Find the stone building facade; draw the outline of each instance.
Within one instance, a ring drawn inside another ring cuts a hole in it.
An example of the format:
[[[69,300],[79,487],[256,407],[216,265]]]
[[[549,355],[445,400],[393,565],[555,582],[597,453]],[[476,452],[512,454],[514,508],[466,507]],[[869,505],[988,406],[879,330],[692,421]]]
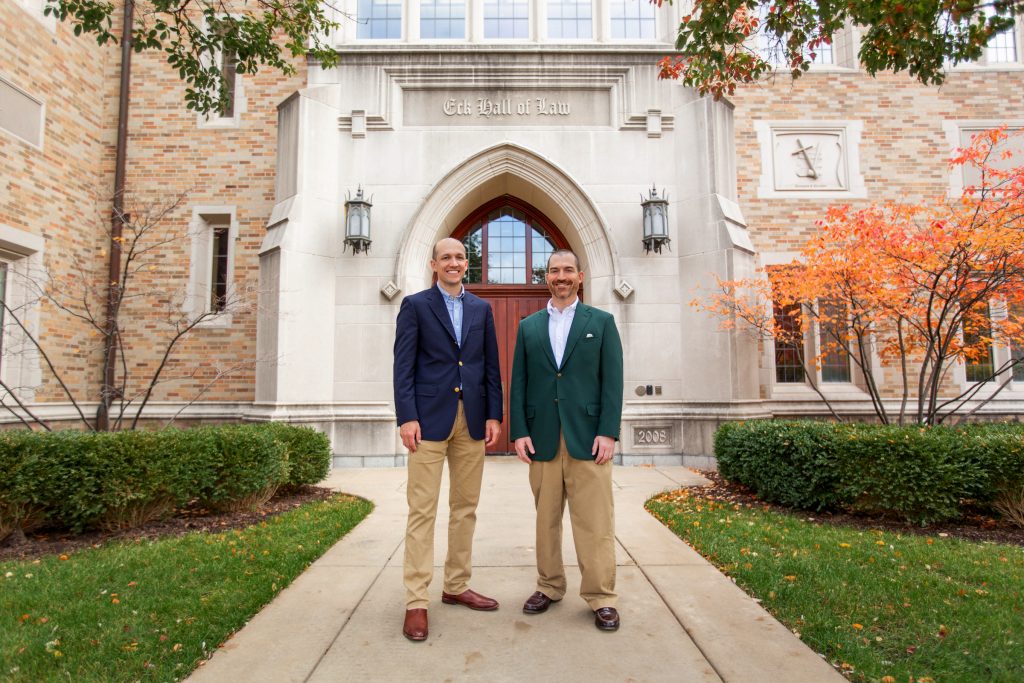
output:
[[[615,314],[625,345],[625,403],[619,453],[625,462],[707,462],[716,425],[726,420],[825,413],[808,382],[817,382],[848,413],[870,416],[870,403],[852,370],[808,378],[787,376],[777,367],[775,350],[719,325],[687,304],[699,288],[792,259],[828,206],[938,197],[962,185],[945,160],[974,131],[1000,122],[1024,128],[1024,48],[1020,28],[998,39],[981,63],[952,69],[942,88],[923,87],[902,75],[867,76],[856,64],[857,31],[852,28],[796,83],[784,75],[717,102],[657,77],[656,61],[670,50],[681,9],[626,0],[351,1],[334,40],[342,60],[335,69],[297,61],[294,77],[271,73],[235,77],[232,111],[208,120],[184,109],[181,84],[157,55],[137,54],[132,71],[127,190],[140,209],[178,201],[162,220],[171,234],[137,282],[157,303],[141,297],[126,311],[126,367],[132,377],[145,378],[159,365],[169,322],[211,310],[218,291],[248,296],[251,304],[207,319],[179,347],[146,413],[155,420],[285,420],[312,424],[330,434],[337,465],[398,465],[404,461],[391,398],[391,346],[401,297],[430,286],[430,247],[449,234],[465,240],[473,257],[468,287],[490,300],[498,321],[506,377],[517,320],[547,301],[535,269],[552,248],[570,246],[582,257],[585,301]],[[30,115],[0,120],[0,247],[9,269],[8,301],[25,303],[24,316],[91,411],[101,382],[101,357],[88,325],[32,298],[14,271],[62,272],[81,262],[104,271],[117,111],[118,54],[41,17],[38,0],[19,0],[0,6],[0,20],[23,28],[0,36],[0,87]],[[74,423],[73,408],[7,319],[0,378],[41,416]],[[668,202],[668,244],[658,252],[644,250],[641,204],[653,186]],[[345,245],[346,202],[360,192],[372,203],[369,252],[355,253]],[[1024,382],[1015,382],[985,409],[992,416],[1024,413]]]

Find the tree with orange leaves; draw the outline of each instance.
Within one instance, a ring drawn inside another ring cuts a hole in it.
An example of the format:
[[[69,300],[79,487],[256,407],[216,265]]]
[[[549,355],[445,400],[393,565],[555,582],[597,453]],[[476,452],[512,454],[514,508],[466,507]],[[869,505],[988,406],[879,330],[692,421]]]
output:
[[[890,204],[854,210],[847,206],[831,207],[796,261],[746,280],[718,281],[718,291],[692,304],[722,319],[725,328],[746,328],[780,348],[804,350],[803,331],[817,327],[821,340],[812,353],[793,354],[809,378],[830,354],[848,355],[881,423],[906,423],[909,412],[918,424],[939,424],[975,414],[1013,380],[1013,369],[1024,362],[1024,191],[1024,165],[1012,166],[1008,132],[1002,127],[974,136],[970,145],[957,151],[950,164],[978,178],[958,198],[943,198],[927,205]],[[1014,350],[1000,365],[992,363],[994,344]],[[963,363],[970,368],[965,389],[950,374]],[[835,418],[839,416],[817,382],[810,382]]]

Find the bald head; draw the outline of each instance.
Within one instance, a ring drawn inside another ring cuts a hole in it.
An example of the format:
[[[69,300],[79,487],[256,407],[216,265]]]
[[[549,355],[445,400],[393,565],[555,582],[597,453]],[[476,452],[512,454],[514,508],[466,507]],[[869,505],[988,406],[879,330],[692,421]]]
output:
[[[449,237],[440,240],[434,245],[432,253],[432,259],[437,261],[438,254],[447,249],[460,249],[465,256],[465,247],[459,240]]]

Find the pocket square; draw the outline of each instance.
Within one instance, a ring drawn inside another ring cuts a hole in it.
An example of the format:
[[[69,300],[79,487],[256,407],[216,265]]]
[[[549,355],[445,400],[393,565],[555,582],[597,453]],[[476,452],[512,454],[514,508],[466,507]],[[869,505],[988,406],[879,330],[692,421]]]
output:
[[[585,338],[592,338],[595,336],[591,333],[587,333]]]

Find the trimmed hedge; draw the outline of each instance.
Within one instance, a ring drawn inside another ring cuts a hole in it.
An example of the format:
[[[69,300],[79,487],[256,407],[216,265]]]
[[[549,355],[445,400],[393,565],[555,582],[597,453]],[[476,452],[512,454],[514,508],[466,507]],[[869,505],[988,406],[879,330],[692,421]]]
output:
[[[91,528],[112,529],[132,527],[169,514],[175,507],[194,500],[215,509],[239,509],[259,507],[282,485],[293,487],[315,483],[326,475],[331,457],[328,439],[310,428],[274,423],[196,428],[96,433],[71,431],[35,432],[24,430],[0,431],[0,543],[11,533],[22,533],[45,526],[80,532]]]
[[[290,466],[287,479],[282,485],[288,488],[297,488],[301,486],[316,484],[325,478],[330,470],[331,460],[331,451],[330,442],[327,435],[310,427],[288,425],[281,423],[267,423],[266,426],[278,441],[284,443],[288,450],[288,459]]]
[[[714,439],[719,471],[725,478],[750,487],[764,500],[797,508],[815,510],[845,508],[864,512],[892,514],[923,525],[960,516],[960,501],[967,499],[989,504],[1002,492],[1024,483],[1024,424],[983,424],[958,427],[900,427],[879,425],[769,420],[722,424]]]

